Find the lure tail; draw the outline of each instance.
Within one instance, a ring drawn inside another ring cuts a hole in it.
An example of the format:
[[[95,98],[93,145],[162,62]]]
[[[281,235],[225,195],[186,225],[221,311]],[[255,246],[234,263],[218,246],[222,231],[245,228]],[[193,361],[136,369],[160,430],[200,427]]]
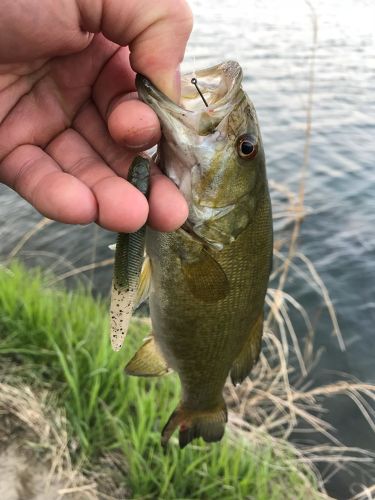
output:
[[[227,409],[224,399],[221,404],[215,408],[203,411],[197,410],[191,410],[184,408],[182,404],[173,412],[163,430],[161,443],[165,447],[177,427],[179,427],[179,444],[180,448],[184,448],[188,444],[195,438],[201,437],[207,442],[213,442],[220,441],[224,435],[227,418]]]

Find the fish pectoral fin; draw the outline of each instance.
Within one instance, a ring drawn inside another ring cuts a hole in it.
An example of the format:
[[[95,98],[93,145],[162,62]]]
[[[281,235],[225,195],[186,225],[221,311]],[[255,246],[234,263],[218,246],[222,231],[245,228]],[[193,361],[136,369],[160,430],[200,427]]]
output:
[[[263,311],[258,317],[251,329],[249,336],[239,355],[235,360],[232,366],[230,373],[231,380],[234,385],[240,384],[250,373],[253,367],[258,361],[261,349],[263,328]]]
[[[181,258],[181,269],[187,284],[192,294],[198,299],[205,302],[216,302],[226,297],[230,290],[230,285],[224,270],[218,262],[203,248],[197,259],[192,261]]]
[[[181,405],[173,412],[163,430],[161,443],[164,448],[167,444],[177,427],[179,427],[179,445],[181,449],[191,442],[195,438],[201,437],[207,442],[216,442],[221,440],[224,434],[227,417],[227,409],[224,400],[218,406],[209,410],[190,410],[185,408]]]
[[[146,377],[161,376],[169,373],[172,371],[169,367],[155,341],[154,337],[152,336],[147,338],[144,343],[125,367],[125,372],[129,375]]]
[[[134,310],[135,309],[140,306],[149,296],[151,284],[151,263],[150,258],[146,255],[143,262],[139,280],[137,292],[135,300]]]

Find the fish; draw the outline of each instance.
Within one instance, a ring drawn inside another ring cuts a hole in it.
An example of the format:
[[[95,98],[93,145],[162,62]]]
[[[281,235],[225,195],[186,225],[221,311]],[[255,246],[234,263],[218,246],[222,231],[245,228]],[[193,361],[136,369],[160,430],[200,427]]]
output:
[[[265,297],[272,265],[273,241],[272,212],[266,172],[264,149],[255,108],[242,86],[243,74],[240,65],[234,61],[227,61],[216,66],[182,76],[181,99],[178,104],[169,99],[144,76],[137,75],[136,82],[139,98],[155,111],[161,124],[162,134],[155,160],[164,174],[176,184],[188,203],[189,215],[182,227],[172,232],[160,232],[148,227],[144,230],[145,266],[136,276],[140,284],[137,302],[148,295],[152,332],[126,366],[126,374],[137,376],[161,376],[171,372],[177,373],[181,387],[181,400],[162,430],[161,444],[165,447],[175,431],[179,429],[179,447],[183,448],[199,436],[208,443],[222,440],[228,416],[223,391],[228,375],[234,385],[240,384],[250,373],[260,355],[262,340]]]

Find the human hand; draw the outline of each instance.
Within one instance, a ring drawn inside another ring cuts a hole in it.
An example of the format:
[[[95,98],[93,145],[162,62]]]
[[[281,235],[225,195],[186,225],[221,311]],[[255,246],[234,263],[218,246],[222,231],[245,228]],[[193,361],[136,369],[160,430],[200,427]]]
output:
[[[177,68],[182,59],[192,24],[191,12],[184,0],[62,0],[14,0],[3,5],[0,23],[0,181],[14,189],[44,215],[52,219],[71,224],[86,224],[94,221],[112,231],[127,232],[136,230],[147,221],[156,229],[167,231],[177,228],[187,218],[187,205],[175,185],[154,166],[152,174],[149,204],[140,192],[125,180],[129,166],[135,154],[156,144],[160,137],[160,126],[156,115],[147,105],[137,100],[134,83],[135,71],[145,75],[171,98],[177,99],[179,94]]]

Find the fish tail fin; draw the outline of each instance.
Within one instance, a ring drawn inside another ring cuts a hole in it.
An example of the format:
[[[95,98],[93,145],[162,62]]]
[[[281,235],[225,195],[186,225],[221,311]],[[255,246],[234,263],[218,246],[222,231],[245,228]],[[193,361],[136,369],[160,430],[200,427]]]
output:
[[[184,408],[182,404],[173,412],[163,430],[161,442],[164,448],[177,427],[179,427],[179,445],[181,449],[191,442],[195,438],[201,437],[207,442],[213,442],[220,441],[223,437],[227,420],[227,409],[224,400],[218,406],[209,410],[192,410]]]

